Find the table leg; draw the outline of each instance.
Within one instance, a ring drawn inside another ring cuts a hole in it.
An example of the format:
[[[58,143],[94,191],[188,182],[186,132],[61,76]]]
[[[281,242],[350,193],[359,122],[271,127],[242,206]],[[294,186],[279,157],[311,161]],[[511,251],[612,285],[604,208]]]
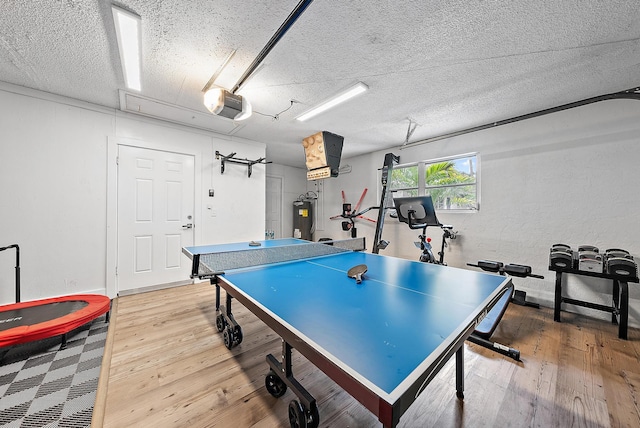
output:
[[[223,334],[224,343],[227,348],[231,349],[241,343],[243,339],[243,333],[241,328],[235,319],[233,315],[231,306],[232,302],[232,297],[227,291],[226,296],[226,305],[221,305],[220,287],[219,284],[215,283],[216,291],[216,327],[218,331]],[[212,278],[212,284],[214,283]]]
[[[554,309],[554,321],[559,322],[561,321],[560,315],[562,302],[562,272],[557,271],[556,274],[555,290]]]
[[[286,341],[282,340],[282,363],[284,367],[284,371],[285,377],[293,377],[292,362],[292,347]]]
[[[232,302],[232,297],[227,291],[226,296],[226,315],[230,317],[232,316],[232,310],[231,306]]]
[[[612,294],[613,300],[612,323],[617,324],[618,322],[618,317],[620,310],[620,288],[618,280],[613,279],[613,289]]]
[[[265,385],[268,391],[272,396],[277,397],[283,396],[288,387],[300,401],[300,403],[294,400],[289,403],[289,419],[292,426],[304,426],[308,428],[317,428],[319,425],[319,412],[315,398],[303,387],[293,375],[292,362],[292,346],[282,339],[282,358],[279,362],[272,354],[266,355],[266,360],[271,369],[265,381]],[[292,415],[296,421],[295,423],[291,420]]]
[[[214,276],[209,279],[211,285],[215,286],[215,295],[216,299],[215,302],[215,307],[216,311],[219,311],[221,303],[220,285],[219,285],[217,276]]]
[[[456,352],[456,394],[458,398],[463,399],[464,397],[464,345],[461,345]]]
[[[200,254],[196,254],[193,256],[192,265],[192,269],[190,277],[193,279],[199,276],[200,256]]]
[[[628,320],[628,302],[629,298],[628,283],[624,281],[620,281],[619,285],[621,293],[620,300],[620,310],[619,333],[619,338],[627,340]],[[618,282],[617,280],[614,282]]]

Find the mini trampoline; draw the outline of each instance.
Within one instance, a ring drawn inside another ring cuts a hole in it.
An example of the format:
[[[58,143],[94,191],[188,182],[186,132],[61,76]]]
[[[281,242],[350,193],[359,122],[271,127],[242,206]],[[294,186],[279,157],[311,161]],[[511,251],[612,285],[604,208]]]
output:
[[[65,334],[110,311],[110,298],[101,295],[79,294],[12,304],[0,306],[0,348],[11,346]]]
[[[16,304],[0,305],[0,362],[11,346],[58,336],[62,336],[61,341],[61,348],[66,347],[66,334],[105,314],[108,322],[111,301],[107,296],[92,294],[83,294],[71,295],[25,302],[20,302],[19,248],[17,244],[6,247],[0,247],[0,251],[12,248],[16,248]]]

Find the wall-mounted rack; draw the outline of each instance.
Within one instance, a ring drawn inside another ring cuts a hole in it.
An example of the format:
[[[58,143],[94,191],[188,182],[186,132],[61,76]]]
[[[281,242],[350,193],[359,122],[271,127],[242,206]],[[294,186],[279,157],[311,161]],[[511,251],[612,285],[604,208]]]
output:
[[[245,165],[248,167],[248,177],[251,177],[252,171],[252,166],[256,164],[267,164],[272,162],[266,162],[266,158],[260,158],[256,160],[252,160],[236,158],[234,156],[238,153],[233,152],[227,156],[223,155],[218,151],[215,152],[215,157],[217,160],[221,160],[221,174],[224,174],[225,168],[225,163],[231,163]]]

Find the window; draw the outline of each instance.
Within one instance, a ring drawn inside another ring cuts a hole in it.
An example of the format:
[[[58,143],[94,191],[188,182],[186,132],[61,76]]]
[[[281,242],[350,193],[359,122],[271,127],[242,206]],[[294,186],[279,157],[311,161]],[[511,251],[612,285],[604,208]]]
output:
[[[479,209],[478,182],[478,157],[476,153],[447,158],[431,160],[396,166],[392,171],[389,190],[391,197],[431,195],[436,210],[466,211]],[[391,200],[387,206],[393,206]]]

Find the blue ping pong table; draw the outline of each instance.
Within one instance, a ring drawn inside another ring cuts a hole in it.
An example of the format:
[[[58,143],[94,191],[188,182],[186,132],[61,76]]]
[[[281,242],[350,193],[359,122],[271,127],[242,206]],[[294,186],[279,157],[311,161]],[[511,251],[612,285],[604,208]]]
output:
[[[306,257],[306,250],[312,246],[334,246],[293,239],[281,239],[247,243],[227,244],[184,248],[183,253],[193,260],[192,277],[207,278],[216,286],[217,329],[224,334],[225,345],[230,349],[242,342],[242,331],[233,318],[231,307],[232,297],[245,306],[278,334],[283,342],[281,360],[270,354],[266,358],[271,369],[265,378],[265,385],[271,396],[280,397],[290,388],[300,401],[292,400],[289,405],[289,419],[292,427],[318,427],[319,414],[315,399],[293,376],[291,350],[295,349],[378,417],[384,427],[395,427],[403,414],[452,356],[456,353],[456,390],[458,398],[463,398],[463,344],[490,309],[510,287],[510,278],[499,275],[413,261],[357,251],[329,250],[329,253]],[[347,275],[349,268],[363,264],[369,267],[360,284]],[[280,247],[285,248],[297,259],[284,261],[267,255]],[[228,257],[220,263],[232,267],[223,269],[203,259],[212,254]],[[226,305],[220,305],[220,286],[226,291]]]

